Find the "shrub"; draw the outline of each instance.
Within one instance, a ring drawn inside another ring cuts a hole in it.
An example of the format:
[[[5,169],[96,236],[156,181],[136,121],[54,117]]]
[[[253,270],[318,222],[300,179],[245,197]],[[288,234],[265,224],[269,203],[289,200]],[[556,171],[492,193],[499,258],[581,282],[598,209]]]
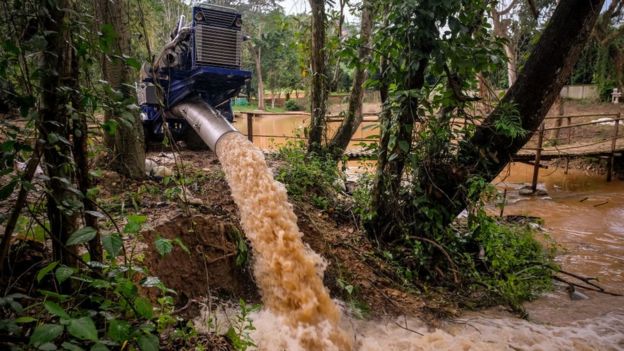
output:
[[[290,100],[290,99],[285,102],[285,109],[288,111],[300,111],[302,110],[301,106],[299,106],[295,100]]]
[[[306,155],[305,144],[302,142],[289,143],[278,150],[278,158],[285,162],[278,168],[276,179],[285,185],[290,196],[296,199],[309,199],[316,206],[325,210],[329,205],[329,195],[335,191],[335,184],[338,177],[338,172],[336,163],[330,158],[325,158],[318,155]]]

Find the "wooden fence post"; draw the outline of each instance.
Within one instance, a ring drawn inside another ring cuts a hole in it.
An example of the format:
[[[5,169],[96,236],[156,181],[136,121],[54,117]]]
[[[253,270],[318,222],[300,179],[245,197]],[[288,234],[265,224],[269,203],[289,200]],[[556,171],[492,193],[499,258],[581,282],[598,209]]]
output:
[[[249,141],[253,143],[253,113],[247,113],[247,136]]]
[[[563,122],[564,109],[564,105],[565,101],[562,97],[558,97],[558,118],[557,118],[555,123],[555,127],[561,127]],[[556,143],[557,143],[560,136],[560,129],[554,129],[552,135]],[[568,119],[568,124],[570,124],[570,119]]]
[[[535,193],[537,188],[537,184],[540,166],[543,141],[545,124],[543,121],[540,127],[538,137],[538,143],[536,153],[532,183],[531,188],[532,192]]]
[[[611,146],[611,153],[608,160],[607,178],[607,182],[608,182],[612,181],[612,177],[614,169],[614,165],[615,151],[616,150],[618,134],[620,117],[621,117],[621,113],[618,113],[616,118],[615,120],[614,129],[614,133]]]

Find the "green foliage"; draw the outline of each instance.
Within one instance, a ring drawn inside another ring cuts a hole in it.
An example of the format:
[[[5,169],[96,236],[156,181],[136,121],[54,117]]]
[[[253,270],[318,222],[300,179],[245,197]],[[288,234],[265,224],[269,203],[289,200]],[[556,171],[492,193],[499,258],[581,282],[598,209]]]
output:
[[[179,237],[172,240],[170,239],[163,238],[159,236],[154,242],[154,246],[156,250],[161,256],[165,256],[172,252],[174,247],[174,244],[180,247],[185,253],[190,254],[189,250]]]
[[[538,240],[539,232],[527,224],[512,224],[490,217],[485,210],[486,204],[494,200],[498,195],[496,190],[492,185],[481,178],[476,177],[471,179],[466,190],[470,202],[465,219],[457,219],[452,227],[447,227],[440,224],[441,218],[439,207],[427,203],[425,198],[420,199],[420,204],[426,208],[423,212],[429,224],[425,229],[429,235],[425,237],[406,232],[403,238],[404,244],[385,252],[384,258],[394,263],[406,282],[417,280],[436,285],[448,286],[452,292],[457,287],[458,301],[468,306],[488,306],[501,303],[506,304],[518,312],[522,312],[522,302],[536,297],[552,287],[552,274],[558,268],[554,262],[554,249],[546,236]]]
[[[335,186],[336,182],[339,177],[336,164],[330,157],[326,157],[314,155],[306,155],[305,145],[300,142],[296,143],[289,143],[279,149],[278,158],[283,162],[278,169],[276,179],[285,184],[288,194],[295,199],[309,199],[318,207],[322,209],[327,209],[331,202],[331,194],[336,192]]]
[[[522,119],[516,107],[515,106],[502,103],[500,103],[497,108],[501,111],[500,117],[495,120],[494,126],[499,133],[512,139],[513,139],[527,135],[527,130],[522,128]]]
[[[231,232],[233,234],[234,240],[236,243],[236,253],[235,264],[239,267],[245,267],[249,262],[250,256],[250,252],[248,244],[245,235],[236,229]]]
[[[479,262],[471,261],[480,268],[475,272],[474,278],[485,285],[489,291],[499,297],[513,308],[522,311],[521,302],[533,299],[540,294],[552,288],[552,270],[555,266],[553,262],[554,251],[545,247],[535,237],[537,232],[526,225],[519,225],[498,223],[490,217],[482,216],[479,220],[478,226],[474,228],[472,234],[476,243],[483,248],[483,256],[478,258]]]
[[[123,232],[108,236],[109,245],[104,245],[110,255],[107,262],[88,262],[86,267],[68,267],[55,261],[45,265],[35,274],[39,287],[32,297],[20,294],[8,295],[0,299],[0,310],[11,311],[0,319],[0,334],[6,333],[27,337],[31,347],[42,350],[49,350],[61,348],[69,350],[103,350],[124,348],[146,350],[159,350],[161,345],[159,335],[166,332],[171,336],[170,344],[179,338],[187,338],[195,333],[189,326],[180,327],[183,331],[178,332],[178,318],[174,316],[173,291],[166,288],[158,278],[148,274],[146,269],[133,263],[124,255],[124,264],[119,264],[115,254],[122,252],[115,240],[122,235],[138,235],[148,217],[141,215],[129,215]],[[44,290],[47,285],[54,287],[53,280],[60,284],[70,284],[72,288],[69,292]],[[155,289],[160,295],[156,304],[139,292],[143,289]],[[169,240],[170,246],[176,245],[189,252],[180,239]],[[85,230],[78,230],[71,238],[83,238]],[[83,240],[75,239],[77,245]],[[27,308],[22,306],[28,301]]]
[[[355,213],[361,221],[365,222],[369,221],[373,218],[374,214],[371,208],[371,191],[373,179],[373,175],[365,174],[358,179],[358,184],[355,190],[352,195],[352,197],[355,203],[354,210]]]
[[[251,332],[256,330],[250,317],[251,313],[259,311],[261,305],[248,305],[243,299],[239,299],[239,304],[240,310],[235,319],[232,323],[226,334],[226,336],[234,348],[238,351],[245,351],[249,348],[256,346],[250,335]]]
[[[88,226],[79,229],[72,233],[65,244],[68,246],[80,244],[83,244],[91,240],[96,237],[97,231],[93,228]]]
[[[300,111],[302,110],[301,106],[299,106],[295,100],[286,100],[285,105],[285,109],[288,111]]]

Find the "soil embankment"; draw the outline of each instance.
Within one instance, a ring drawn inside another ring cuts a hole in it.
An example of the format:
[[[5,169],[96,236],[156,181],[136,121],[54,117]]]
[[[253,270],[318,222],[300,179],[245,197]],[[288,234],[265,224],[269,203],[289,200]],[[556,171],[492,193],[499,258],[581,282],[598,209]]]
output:
[[[238,299],[242,297],[252,302],[260,300],[251,273],[251,265],[254,260],[250,246],[246,246],[248,256],[243,257],[240,252],[241,246],[247,243],[242,236],[243,230],[240,224],[240,213],[233,200],[223,173],[213,153],[184,151],[178,157],[184,162],[188,184],[185,201],[183,195],[167,199],[168,190],[176,186],[150,182],[150,191],[142,191],[139,204],[149,218],[150,228],[144,234],[148,246],[144,251],[147,266],[170,288],[176,290],[180,297],[178,304],[184,307],[190,299],[199,301],[209,293],[214,297]],[[403,290],[394,270],[373,254],[374,250],[364,233],[353,221],[332,211],[322,211],[306,203],[294,202],[293,207],[299,229],[303,234],[303,241],[328,262],[324,282],[333,296],[357,304],[368,316],[379,316],[387,314],[417,314],[424,306],[423,300]],[[156,252],[152,244],[159,236],[172,240],[179,238],[189,250],[188,254],[180,246],[174,246],[172,254],[163,257]],[[160,166],[174,168],[175,163],[172,155],[153,153],[147,156]],[[115,188],[121,183],[107,178],[109,183],[101,185],[112,190],[110,196],[122,190]],[[126,192],[131,193],[133,188],[138,190],[139,184],[126,184]],[[187,205],[192,216],[182,211]]]

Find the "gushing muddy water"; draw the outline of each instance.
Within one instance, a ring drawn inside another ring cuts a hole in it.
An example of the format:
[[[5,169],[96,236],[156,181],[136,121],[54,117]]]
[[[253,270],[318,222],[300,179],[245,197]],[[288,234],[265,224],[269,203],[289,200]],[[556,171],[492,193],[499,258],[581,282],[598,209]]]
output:
[[[396,317],[367,321],[344,318],[339,322],[339,313],[319,281],[312,284],[315,288],[301,290],[298,273],[284,272],[288,277],[286,285],[275,285],[280,273],[269,279],[272,269],[282,270],[290,264],[278,261],[276,251],[290,248],[266,240],[275,236],[263,216],[271,217],[270,222],[283,215],[269,208],[273,197],[240,185],[233,195],[248,203],[241,208],[245,230],[252,230],[256,222],[263,223],[259,234],[247,233],[267,249],[261,249],[256,273],[267,309],[252,316],[257,329],[252,335],[262,350],[329,350],[336,347],[350,348],[348,340],[352,340],[353,350],[368,351],[441,350],[624,350],[624,298],[583,291],[590,299],[572,302],[562,285],[534,302],[526,304],[530,320],[522,320],[499,310],[490,310],[479,313],[469,313],[456,320],[446,321],[433,330],[417,318]],[[517,188],[530,181],[532,168],[515,163],[494,182],[500,189],[507,188],[509,193],[505,214],[537,216],[544,219],[544,228],[561,247],[557,259],[564,269],[586,276],[597,277],[602,285],[612,291],[624,294],[624,181],[606,183],[603,176],[595,176],[583,171],[572,170],[567,175],[561,170],[542,170],[539,181],[549,194],[537,197],[522,197],[517,195]],[[300,238],[294,215],[287,203],[285,190],[267,174],[260,180],[252,179],[266,170],[251,170],[250,165],[264,164],[262,156],[247,146],[242,150],[234,150],[244,137],[230,137],[229,141],[220,144],[220,158],[225,157],[232,164],[226,172],[237,178],[239,183],[248,182],[254,186],[267,187],[280,193],[278,202],[289,209],[281,223],[289,222],[286,228],[293,228],[294,237]],[[323,260],[308,250],[298,240],[296,246],[308,255],[304,260],[307,266],[302,281],[316,281],[324,265]],[[285,124],[279,123],[280,130],[273,130],[268,120],[256,125],[266,134],[291,134],[281,130]],[[291,308],[318,293],[322,295],[300,313]],[[259,147],[270,148],[284,140],[267,141],[261,138]],[[309,291],[289,298],[283,292]],[[296,127],[294,117],[283,117],[293,121],[289,131]],[[247,163],[240,163],[239,159],[248,159]]]
[[[274,180],[265,160],[263,153],[239,133],[228,133],[218,142],[216,151],[232,191],[232,195],[240,211],[242,226],[254,249],[254,273],[265,308],[256,324],[260,337],[256,340],[260,350],[351,351],[351,339],[340,327],[340,311],[331,299],[322,282],[322,275],[326,265],[324,260],[303,243],[296,216],[288,200],[285,187]]]

